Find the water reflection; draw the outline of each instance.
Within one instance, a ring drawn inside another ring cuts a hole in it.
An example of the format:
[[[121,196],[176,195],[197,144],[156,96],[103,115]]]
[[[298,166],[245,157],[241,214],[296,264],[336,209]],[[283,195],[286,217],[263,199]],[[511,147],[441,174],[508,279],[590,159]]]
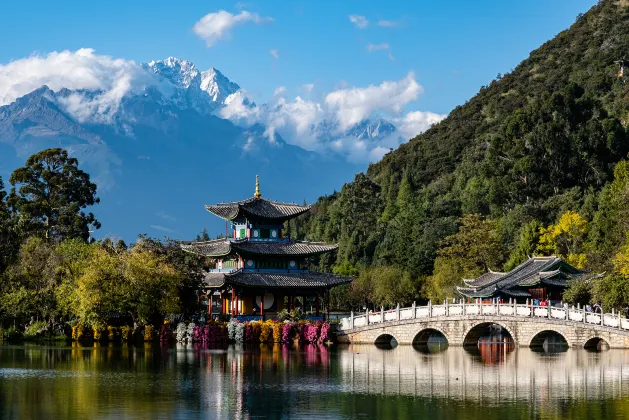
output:
[[[524,348],[517,348],[502,334],[481,336],[476,347],[450,348],[436,337],[419,346],[398,346],[383,350],[371,345],[328,347],[321,345],[296,346],[236,345],[213,347],[194,345],[161,346],[148,344],[138,347],[116,346],[0,346],[0,418],[91,418],[95,417],[162,418],[247,418],[263,415],[269,418],[304,417],[331,418],[395,418],[441,414],[440,418],[474,419],[548,417],[591,418],[629,416],[629,402],[618,400],[629,394],[629,352],[616,350],[596,354],[572,349],[559,353],[537,353]]]

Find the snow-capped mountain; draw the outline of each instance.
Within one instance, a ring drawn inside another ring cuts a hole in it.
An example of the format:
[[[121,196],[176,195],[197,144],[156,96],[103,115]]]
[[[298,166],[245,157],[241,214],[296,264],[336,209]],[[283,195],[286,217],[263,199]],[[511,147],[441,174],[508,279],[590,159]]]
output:
[[[143,87],[130,90],[115,104],[101,91],[39,88],[0,108],[0,175],[7,182],[11,171],[33,154],[45,148],[63,147],[76,157],[98,186],[101,203],[92,210],[104,225],[97,237],[110,234],[133,240],[137,233],[191,239],[204,227],[215,233],[223,232],[222,224],[203,210],[203,204],[251,197],[255,176],[259,174],[263,195],[277,200],[313,202],[320,195],[339,188],[365,166],[348,164],[342,156],[323,156],[286,143],[279,133],[269,138],[263,125],[238,126],[215,115],[215,111],[237,96],[243,103],[244,92],[215,68],[201,73],[191,62],[170,58],[142,65],[154,78]],[[100,111],[107,112],[107,118],[93,118]],[[256,107],[253,102],[246,101],[247,106]],[[91,113],[81,114],[83,109],[89,109]]]

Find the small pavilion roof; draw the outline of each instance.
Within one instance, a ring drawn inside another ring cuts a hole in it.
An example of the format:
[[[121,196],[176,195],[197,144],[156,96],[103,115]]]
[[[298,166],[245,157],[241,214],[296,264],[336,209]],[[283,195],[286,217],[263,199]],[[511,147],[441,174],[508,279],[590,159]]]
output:
[[[304,206],[293,203],[287,203],[272,201],[262,198],[253,197],[245,200],[227,203],[221,203],[213,205],[205,205],[206,210],[226,220],[233,220],[243,216],[252,219],[269,219],[279,221],[287,220],[298,216],[310,210],[311,206]]]
[[[196,242],[187,242],[180,245],[184,251],[207,257],[216,257],[225,256],[233,252],[241,254],[272,256],[309,256],[316,255],[332,251],[338,248],[337,244],[330,245],[318,242],[311,242],[291,240],[285,241],[251,241],[247,239],[234,240],[232,239],[217,239],[219,240]]]
[[[204,279],[205,286],[209,288],[214,288],[229,285],[245,287],[264,288],[327,288],[338,285],[351,282],[351,278],[327,273],[309,272],[292,273],[290,272],[246,272],[240,270],[229,273],[207,273]]]
[[[582,278],[588,274],[572,266],[560,258],[555,256],[546,257],[532,257],[507,273],[488,272],[473,280],[464,280],[467,286],[457,288],[460,294],[470,297],[487,297],[499,294],[521,297],[526,297],[530,296],[526,288],[543,284],[564,287],[572,280],[576,278]]]

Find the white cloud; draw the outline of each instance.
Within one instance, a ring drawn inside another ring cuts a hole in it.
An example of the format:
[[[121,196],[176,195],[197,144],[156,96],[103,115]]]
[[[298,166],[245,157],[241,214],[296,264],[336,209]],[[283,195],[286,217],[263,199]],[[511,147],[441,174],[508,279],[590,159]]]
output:
[[[151,228],[156,230],[168,233],[170,233],[174,232],[174,230],[160,225],[150,225]]]
[[[280,58],[279,57],[279,55],[278,50],[274,49],[273,49],[268,52],[276,59]]]
[[[446,116],[428,112],[414,111],[403,114],[404,107],[417,99],[424,89],[416,82],[414,73],[410,73],[400,81],[385,81],[378,85],[348,88],[344,85],[325,95],[322,103],[297,96],[292,102],[276,94],[273,103],[253,108],[242,103],[243,96],[229,103],[227,107],[221,110],[219,115],[245,126],[260,123],[267,127],[265,135],[274,142],[276,133],[281,135],[285,141],[312,151],[324,152],[329,151],[346,155],[349,160],[355,162],[368,162],[377,161],[392,148],[427,129]],[[397,131],[388,137],[363,140],[343,134],[352,127],[374,115],[381,115],[396,125]]]
[[[244,10],[237,14],[232,14],[222,9],[217,12],[210,13],[204,16],[194,25],[192,29],[195,34],[206,42],[207,46],[211,47],[219,40],[228,35],[234,26],[248,22],[260,23],[273,21],[273,19],[268,17],[261,17],[256,13],[252,13]]]
[[[314,83],[310,83],[308,84],[304,84],[301,86],[304,91],[309,94],[310,93],[311,93],[315,86],[315,84]]]
[[[149,84],[157,83],[153,77],[132,61],[94,54],[93,49],[80,49],[74,52],[69,51],[53,52],[46,55],[35,55],[0,65],[0,105],[4,105],[44,85],[55,91],[65,88],[76,90],[82,89],[92,91],[90,95],[75,93],[59,100],[77,119],[84,120],[91,117],[97,120],[107,120],[116,112],[122,98],[131,91],[139,91]]]
[[[422,87],[416,82],[414,73],[410,72],[406,77],[399,81],[386,81],[377,86],[372,85],[365,88],[354,88],[338,90],[328,94],[325,98],[326,108],[334,114],[339,122],[341,129],[346,129],[360,122],[377,111],[399,114],[408,103],[416,100],[423,91]]]
[[[364,16],[358,15],[349,15],[349,19],[351,23],[352,23],[358,28],[364,29],[368,26],[369,22]]]
[[[389,60],[394,61],[396,61],[395,60],[390,50],[390,46],[386,43],[376,44],[369,43],[371,44],[368,44],[367,49],[369,52],[380,51],[387,51],[387,55],[389,59]]]
[[[408,113],[400,118],[393,118],[392,122],[396,127],[400,135],[406,140],[414,137],[430,128],[433,125],[444,119],[448,115],[439,114],[431,112],[415,111]]]
[[[401,22],[390,20],[379,20],[377,23],[378,26],[382,27],[386,27],[390,28],[393,27],[397,27],[401,26]]]
[[[385,50],[389,50],[390,48],[388,44],[387,43],[375,44],[369,43],[371,44],[368,44],[367,48],[369,52],[376,51]]]
[[[285,93],[286,89],[284,86],[278,86],[274,91],[273,95],[276,96],[280,95],[284,93]]]

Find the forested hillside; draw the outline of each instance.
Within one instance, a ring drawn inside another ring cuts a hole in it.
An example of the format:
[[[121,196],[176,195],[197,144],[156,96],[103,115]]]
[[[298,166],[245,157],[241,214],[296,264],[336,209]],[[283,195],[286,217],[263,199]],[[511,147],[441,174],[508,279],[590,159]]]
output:
[[[580,293],[579,299],[601,299],[610,304],[625,304],[629,299],[629,286],[616,287],[629,271],[622,263],[629,217],[629,169],[625,161],[629,150],[629,68],[620,78],[618,60],[629,55],[629,1],[605,0],[577,18],[573,25],[536,50],[509,74],[499,76],[466,103],[455,108],[445,120],[390,153],[336,193],[319,199],[312,213],[297,221],[295,228],[301,238],[340,242],[336,261],[324,260],[319,263],[344,274],[357,275],[352,287],[337,294],[338,298],[356,306],[368,303],[391,305],[406,297],[440,299],[451,295],[463,277],[473,277],[489,269],[509,269],[534,254],[560,254],[578,266],[610,274],[596,284],[576,285],[571,292]]]

